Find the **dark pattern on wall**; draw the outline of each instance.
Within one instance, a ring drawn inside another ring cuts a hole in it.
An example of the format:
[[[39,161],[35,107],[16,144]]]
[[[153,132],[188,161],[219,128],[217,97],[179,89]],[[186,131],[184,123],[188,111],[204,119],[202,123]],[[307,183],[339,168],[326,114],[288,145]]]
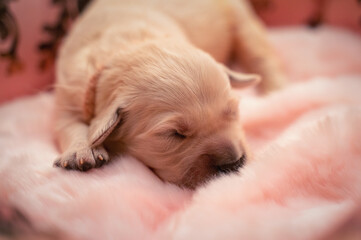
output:
[[[7,70],[6,70],[9,75],[21,70],[23,67],[23,65],[19,59],[17,53],[17,49],[20,36],[16,20],[13,14],[9,8],[9,3],[14,0],[0,0],[0,41],[5,43],[5,49],[0,49],[0,57],[1,57],[0,61],[4,61],[8,62]]]
[[[261,13],[260,12],[265,10],[269,10],[274,6],[272,1],[270,0],[251,0],[251,3],[254,9],[257,13]]]
[[[75,1],[71,0],[51,0],[53,5],[54,5],[60,9],[60,11],[55,24],[46,24],[43,26],[43,30],[49,37],[47,41],[44,41],[38,44],[38,48],[44,57],[39,64],[39,69],[44,70],[52,65],[55,59],[57,50],[63,37],[69,29],[71,24],[80,13],[84,10],[87,5],[91,0],[79,0]]]
[[[45,70],[52,66],[55,59],[57,50],[61,40],[69,29],[71,24],[75,19],[86,7],[91,0],[50,0],[52,5],[60,10],[56,21],[54,24],[47,23],[43,25],[42,30],[46,33],[47,39],[41,42],[36,46],[42,57],[42,58],[38,64],[39,70]],[[16,19],[16,17],[10,8],[10,4],[15,1],[22,1],[20,0],[0,0],[0,42],[3,49],[0,49],[0,61],[5,61],[7,65],[7,74],[10,75],[22,70],[24,66],[18,56],[18,46],[20,37],[21,37]],[[22,0],[26,2],[30,0]],[[49,0],[43,0],[48,2]]]
[[[312,28],[313,28],[317,27],[321,25],[324,19],[324,15],[326,11],[328,0],[315,0],[316,7],[315,11],[313,15],[308,21],[308,26]]]

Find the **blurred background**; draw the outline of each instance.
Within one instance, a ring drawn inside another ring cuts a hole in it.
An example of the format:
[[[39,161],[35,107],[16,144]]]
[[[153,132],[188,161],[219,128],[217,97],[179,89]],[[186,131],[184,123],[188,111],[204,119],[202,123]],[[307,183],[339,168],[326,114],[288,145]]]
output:
[[[54,79],[54,64],[58,48],[63,38],[75,20],[92,0],[0,0],[0,103],[8,101],[17,97],[43,91],[51,90]],[[257,12],[268,26],[303,25],[312,28],[316,28],[323,25],[332,25],[349,29],[356,32],[361,33],[361,0],[252,0],[251,2]]]

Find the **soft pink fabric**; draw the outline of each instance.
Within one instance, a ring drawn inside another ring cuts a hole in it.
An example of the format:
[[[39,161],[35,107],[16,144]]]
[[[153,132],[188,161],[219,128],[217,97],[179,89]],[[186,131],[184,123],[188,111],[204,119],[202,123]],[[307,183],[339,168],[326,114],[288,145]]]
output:
[[[361,134],[361,62],[360,37],[347,32],[329,28],[314,31],[298,28],[271,31],[271,39],[284,59],[291,81],[295,82],[284,89],[263,98],[249,95],[241,97],[240,109],[246,132],[254,152],[254,159],[237,175],[229,175],[213,181],[194,192],[183,190],[170,184],[161,182],[151,171],[131,157],[120,157],[102,168],[83,173],[52,168],[52,162],[58,154],[52,138],[52,120],[53,96],[45,93],[15,101],[0,108],[0,213],[14,206],[31,221],[37,234],[50,237],[56,236],[66,239],[314,239],[344,236],[350,232],[357,237],[357,230],[361,225]]]

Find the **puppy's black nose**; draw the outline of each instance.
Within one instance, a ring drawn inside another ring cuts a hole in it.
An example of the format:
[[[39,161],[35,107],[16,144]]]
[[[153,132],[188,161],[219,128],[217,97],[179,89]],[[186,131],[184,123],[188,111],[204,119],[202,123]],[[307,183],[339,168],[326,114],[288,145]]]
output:
[[[216,166],[217,172],[222,173],[228,173],[238,171],[239,169],[240,168],[244,166],[246,160],[246,156],[244,153],[238,160],[231,163],[230,163],[219,165]]]
[[[227,173],[239,171],[238,170],[241,166],[242,168],[243,163],[239,160],[235,161],[237,162],[221,165],[217,166],[216,168],[218,173]]]

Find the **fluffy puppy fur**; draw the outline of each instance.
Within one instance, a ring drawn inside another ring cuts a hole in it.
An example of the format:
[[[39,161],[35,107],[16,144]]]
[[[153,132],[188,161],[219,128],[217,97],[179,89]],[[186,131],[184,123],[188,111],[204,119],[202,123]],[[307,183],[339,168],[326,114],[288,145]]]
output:
[[[235,73],[220,63],[225,63],[233,51],[249,70],[256,72],[264,78],[261,90],[269,91],[282,85],[282,75],[277,61],[268,45],[261,25],[245,1],[234,1],[202,0],[191,2],[180,0],[142,0],[132,1],[100,0],[94,2],[78,20],[61,49],[57,65],[56,108],[56,133],[62,154],[54,165],[69,169],[87,170],[93,167],[98,167],[109,160],[109,153],[127,153],[133,155],[153,170],[162,179],[184,186],[193,188],[213,176],[234,171],[243,165],[249,155],[239,120],[237,99],[232,95],[230,80],[238,87],[244,87],[255,83],[259,79],[257,75]]]

